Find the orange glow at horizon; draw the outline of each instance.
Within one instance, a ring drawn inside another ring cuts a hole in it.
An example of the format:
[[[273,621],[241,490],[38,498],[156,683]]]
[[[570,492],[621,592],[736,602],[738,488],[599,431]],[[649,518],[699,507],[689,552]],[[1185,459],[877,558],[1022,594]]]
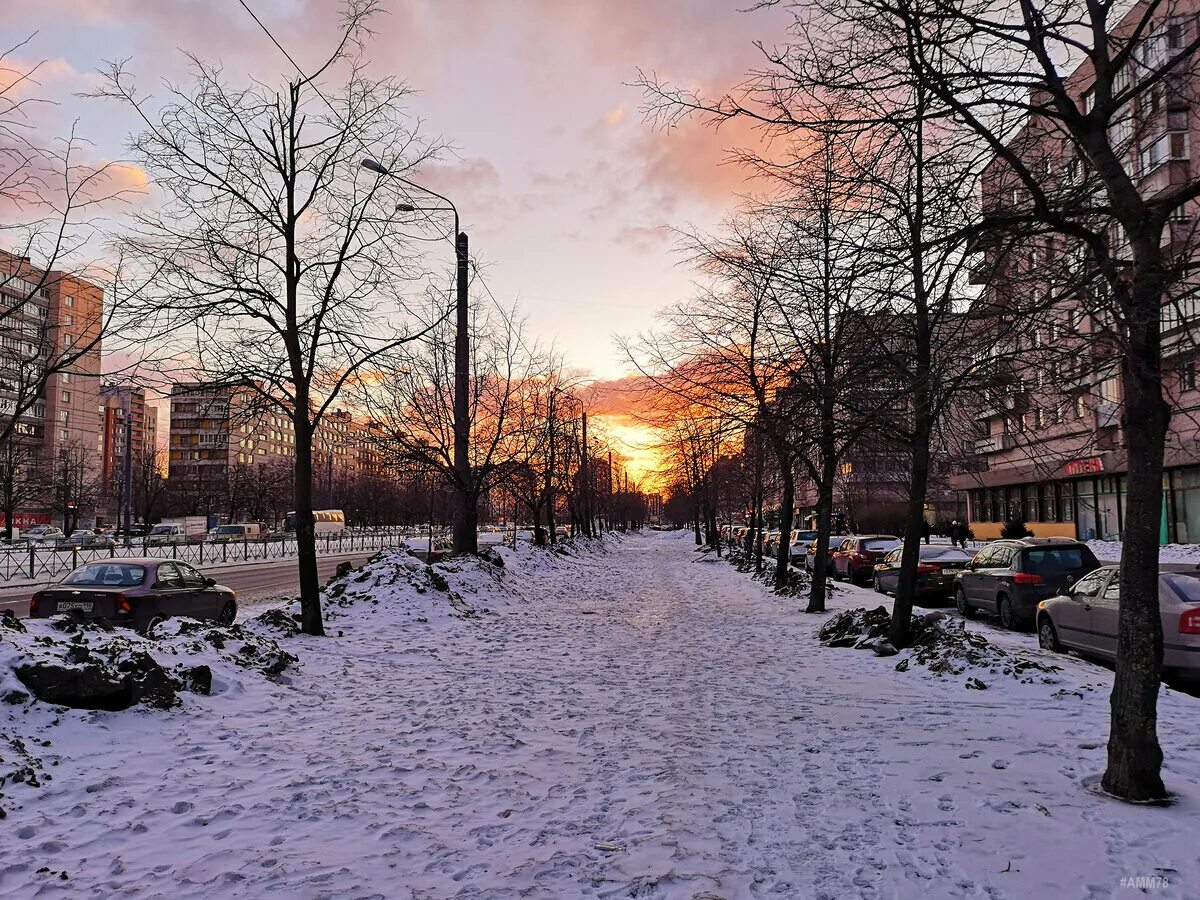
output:
[[[660,459],[657,448],[659,440],[657,428],[636,422],[630,423],[625,416],[612,416],[601,413],[594,416],[613,441],[615,451],[624,457],[624,464],[631,480],[638,481],[644,491],[657,492],[661,490],[660,477]]]

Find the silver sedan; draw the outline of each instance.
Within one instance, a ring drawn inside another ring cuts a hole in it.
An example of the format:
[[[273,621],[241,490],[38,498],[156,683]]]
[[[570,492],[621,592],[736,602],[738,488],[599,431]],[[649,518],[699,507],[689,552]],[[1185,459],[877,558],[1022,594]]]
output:
[[[1119,567],[1108,565],[1083,576],[1063,594],[1040,602],[1037,609],[1036,621],[1039,643],[1043,648],[1055,651],[1074,650],[1111,661],[1116,657],[1119,611]],[[1159,577],[1159,600],[1164,646],[1163,667],[1164,675],[1200,679],[1200,576],[1181,573],[1161,573]]]

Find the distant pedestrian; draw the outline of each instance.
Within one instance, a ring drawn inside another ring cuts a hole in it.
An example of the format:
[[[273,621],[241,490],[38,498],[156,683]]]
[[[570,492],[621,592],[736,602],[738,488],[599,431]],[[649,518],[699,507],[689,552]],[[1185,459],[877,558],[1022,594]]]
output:
[[[966,523],[955,520],[952,526],[953,533],[952,536],[952,544],[955,544],[966,550],[966,545],[969,535],[969,530]]]
[[[929,545],[932,532],[932,527],[928,521],[923,521],[922,526],[922,534],[925,544]]]
[[[957,547],[958,545],[959,532],[960,524],[957,519],[951,521],[949,528],[949,536],[951,540],[952,547]]]

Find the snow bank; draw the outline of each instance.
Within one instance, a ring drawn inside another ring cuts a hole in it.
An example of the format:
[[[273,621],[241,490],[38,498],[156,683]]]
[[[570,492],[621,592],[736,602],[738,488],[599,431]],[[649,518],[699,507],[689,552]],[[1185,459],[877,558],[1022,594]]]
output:
[[[1200,564],[1200,544],[1168,544],[1160,547],[1159,556],[1160,563],[1193,563]],[[1103,561],[1119,561],[1122,554],[1122,546],[1121,542],[1093,540],[1087,542],[1097,558]]]

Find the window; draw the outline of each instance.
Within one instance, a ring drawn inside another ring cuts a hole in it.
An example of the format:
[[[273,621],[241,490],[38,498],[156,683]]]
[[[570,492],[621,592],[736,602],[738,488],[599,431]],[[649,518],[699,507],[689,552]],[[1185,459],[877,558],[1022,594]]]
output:
[[[1181,363],[1180,370],[1180,390],[1197,390],[1197,358],[1191,358]]]
[[[64,296],[64,306],[68,308],[74,308],[74,297],[70,295]]]
[[[59,410],[59,420],[63,425],[67,425],[69,422],[69,411],[65,410]]]
[[[178,570],[177,566],[173,563],[163,563],[159,565],[157,575],[157,583],[159,587],[178,588],[183,587],[183,580]]]
[[[63,325],[69,327],[75,324],[73,315],[69,314],[65,314],[63,320]]]
[[[71,401],[71,395],[69,391],[62,391],[61,396],[61,402],[64,404],[69,404]]]
[[[61,383],[65,385],[70,383],[70,379],[71,377],[69,372],[62,372],[61,375]]]
[[[1080,595],[1094,597],[1099,592],[1104,579],[1105,573],[1101,572],[1095,572],[1079,580],[1071,591],[1072,595]]]
[[[1188,136],[1186,132],[1170,132],[1161,136],[1142,148],[1139,159],[1142,175],[1147,174],[1169,159],[1184,160],[1189,158]]]

